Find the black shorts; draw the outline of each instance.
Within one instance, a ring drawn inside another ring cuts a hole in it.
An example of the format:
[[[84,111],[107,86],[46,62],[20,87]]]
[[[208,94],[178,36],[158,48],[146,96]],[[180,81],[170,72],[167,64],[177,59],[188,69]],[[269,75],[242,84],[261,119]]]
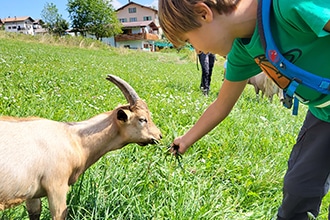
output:
[[[313,197],[324,196],[327,192],[329,188],[330,158],[330,123],[319,120],[308,111],[303,125],[297,138],[297,141],[292,150],[288,163],[288,169],[284,179],[284,192],[287,192],[293,195],[304,197]]]

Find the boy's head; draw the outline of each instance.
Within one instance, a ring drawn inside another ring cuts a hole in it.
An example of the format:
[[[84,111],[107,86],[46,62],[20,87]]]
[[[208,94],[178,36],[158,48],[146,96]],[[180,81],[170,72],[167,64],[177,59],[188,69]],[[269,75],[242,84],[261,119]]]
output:
[[[167,39],[177,48],[185,45],[185,40],[183,37],[184,34],[201,26],[200,22],[197,19],[199,15],[198,4],[203,3],[207,5],[211,10],[220,14],[228,14],[235,10],[236,6],[240,0],[159,0],[159,17],[160,25]]]

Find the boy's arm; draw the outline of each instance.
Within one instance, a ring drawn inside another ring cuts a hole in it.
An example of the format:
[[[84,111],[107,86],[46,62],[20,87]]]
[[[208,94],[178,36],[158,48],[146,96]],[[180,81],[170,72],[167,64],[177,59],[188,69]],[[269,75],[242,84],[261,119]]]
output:
[[[182,154],[194,143],[198,140],[205,135],[220,123],[229,114],[242,92],[246,85],[247,80],[238,82],[232,82],[225,79],[221,88],[218,96],[216,100],[209,106],[196,123],[186,134],[182,136],[177,138],[173,141],[173,145],[179,146],[178,152]]]

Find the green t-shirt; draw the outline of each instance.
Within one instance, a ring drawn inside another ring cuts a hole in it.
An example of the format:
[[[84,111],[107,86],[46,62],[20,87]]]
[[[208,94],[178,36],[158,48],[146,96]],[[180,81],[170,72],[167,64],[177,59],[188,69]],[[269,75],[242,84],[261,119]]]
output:
[[[271,31],[276,44],[282,54],[290,61],[301,68],[312,73],[328,78],[330,78],[330,33],[323,30],[324,26],[330,19],[330,0],[273,0],[273,14],[271,18]],[[261,72],[261,68],[256,64],[266,62],[264,49],[262,47],[257,26],[251,39],[236,39],[228,56],[226,79],[232,81],[238,81],[245,80]],[[308,105],[311,112],[318,118],[324,121],[330,122],[330,95],[324,95],[302,85],[296,89],[296,94],[302,102]]]

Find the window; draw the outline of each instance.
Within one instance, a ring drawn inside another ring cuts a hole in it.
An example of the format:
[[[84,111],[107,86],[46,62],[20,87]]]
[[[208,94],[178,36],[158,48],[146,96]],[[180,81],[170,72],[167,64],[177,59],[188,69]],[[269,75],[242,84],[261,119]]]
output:
[[[132,29],[124,29],[123,32],[123,34],[132,34]]]
[[[129,21],[132,22],[136,22],[137,20],[137,18],[135,17],[129,18]]]
[[[135,7],[133,8],[128,8],[128,12],[131,13],[136,13],[136,8]]]
[[[122,23],[127,22],[127,18],[119,18],[119,21]]]
[[[150,16],[144,16],[143,19],[143,21],[148,21],[152,20],[152,17]]]

